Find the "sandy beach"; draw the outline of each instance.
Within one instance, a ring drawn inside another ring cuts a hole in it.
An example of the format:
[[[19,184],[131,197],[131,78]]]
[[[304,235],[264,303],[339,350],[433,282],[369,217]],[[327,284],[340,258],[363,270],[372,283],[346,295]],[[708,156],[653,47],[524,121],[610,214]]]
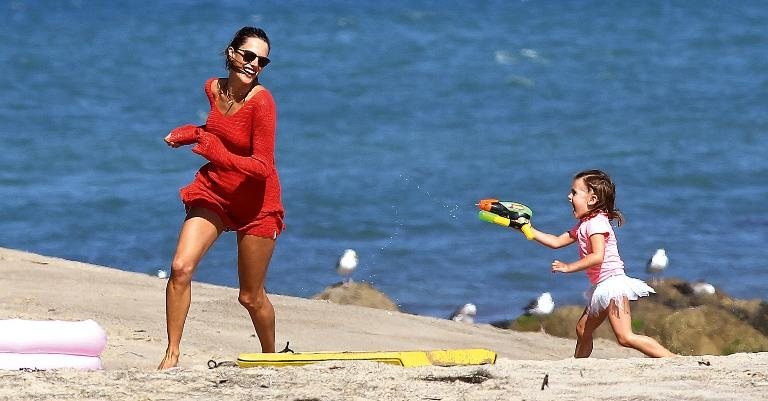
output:
[[[0,248],[0,317],[42,320],[96,320],[106,331],[109,339],[103,356],[103,371],[0,371],[0,399],[128,399],[132,400],[211,399],[363,400],[503,400],[574,399],[637,400],[662,399],[695,400],[763,400],[768,389],[768,353],[736,354],[728,356],[694,356],[654,360],[605,340],[596,341],[592,359],[573,360],[574,341],[536,333],[523,333],[498,329],[486,324],[469,325],[448,320],[271,294],[277,315],[277,341],[280,346],[288,342],[294,351],[354,351],[421,350],[455,348],[487,348],[499,353],[495,366],[404,368],[368,362],[329,362],[301,367],[240,369],[230,365],[208,370],[207,360],[233,361],[239,353],[258,352],[258,343],[245,311],[237,302],[237,289],[193,283],[193,302],[185,330],[180,367],[162,372],[154,371],[165,348],[164,300],[165,280],[143,274]],[[546,374],[549,386],[541,389]]]

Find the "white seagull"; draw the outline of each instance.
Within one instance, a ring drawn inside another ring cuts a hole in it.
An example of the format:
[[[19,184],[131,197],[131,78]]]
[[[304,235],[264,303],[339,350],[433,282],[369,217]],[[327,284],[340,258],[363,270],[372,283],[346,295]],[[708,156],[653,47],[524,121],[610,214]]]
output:
[[[716,290],[712,284],[700,280],[692,284],[691,287],[695,295],[710,295],[715,294]]]
[[[550,292],[544,292],[535,299],[533,300],[524,308],[527,314],[535,317],[539,320],[541,333],[545,333],[544,327],[542,321],[542,317],[551,314],[554,310],[555,304]]]
[[[540,296],[533,300],[526,306],[525,310],[529,315],[538,316],[544,316],[552,313],[554,309],[555,305],[552,296],[550,292],[543,292]]]
[[[450,317],[450,320],[467,323],[470,324],[474,323],[474,318],[477,314],[477,310],[476,306],[472,303],[466,303],[453,312]]]
[[[336,265],[336,271],[339,275],[343,277],[345,285],[352,281],[351,276],[358,264],[358,256],[355,250],[351,249],[346,249],[341,256],[338,261]]]
[[[647,264],[646,271],[652,276],[652,280],[655,284],[658,282],[657,275],[663,272],[667,267],[669,263],[669,260],[665,250],[663,249],[657,249],[654,254],[649,260]]]

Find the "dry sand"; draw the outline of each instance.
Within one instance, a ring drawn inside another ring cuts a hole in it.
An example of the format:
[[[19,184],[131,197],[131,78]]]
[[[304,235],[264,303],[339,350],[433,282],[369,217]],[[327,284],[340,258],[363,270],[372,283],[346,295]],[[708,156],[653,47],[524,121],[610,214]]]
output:
[[[496,365],[477,367],[451,367],[405,368],[366,362],[329,362],[301,367],[240,369],[235,367],[206,368],[207,360],[230,361],[242,352],[258,352],[259,346],[245,311],[237,302],[237,289],[193,283],[193,303],[185,330],[180,367],[162,372],[154,371],[165,349],[164,308],[165,281],[151,276],[0,248],[0,318],[75,320],[93,319],[106,329],[109,340],[103,357],[104,371],[0,371],[0,399],[105,399],[146,400],[275,399],[298,400],[457,400],[574,399],[637,400],[666,399],[689,400],[764,400],[768,395],[768,353],[686,357],[653,360],[604,340],[596,341],[593,357],[582,361],[571,358],[575,341],[534,333],[522,333],[497,329],[488,325],[470,325],[440,319],[271,294],[277,315],[277,343],[289,342],[295,351],[358,351],[463,348],[489,348],[500,355]],[[546,374],[550,386],[541,389]]]

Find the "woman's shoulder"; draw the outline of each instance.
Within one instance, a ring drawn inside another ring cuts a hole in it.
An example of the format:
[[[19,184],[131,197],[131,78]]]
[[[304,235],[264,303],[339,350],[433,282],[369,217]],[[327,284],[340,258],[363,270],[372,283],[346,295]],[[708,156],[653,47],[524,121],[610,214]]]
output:
[[[255,89],[252,97],[254,101],[255,101],[262,105],[268,105],[274,107],[275,105],[275,101],[271,93],[267,88],[262,85],[258,85]]]
[[[206,94],[210,97],[212,97],[214,92],[214,87],[218,87],[217,84],[222,78],[214,77],[210,77],[205,81],[204,86],[204,90]]]

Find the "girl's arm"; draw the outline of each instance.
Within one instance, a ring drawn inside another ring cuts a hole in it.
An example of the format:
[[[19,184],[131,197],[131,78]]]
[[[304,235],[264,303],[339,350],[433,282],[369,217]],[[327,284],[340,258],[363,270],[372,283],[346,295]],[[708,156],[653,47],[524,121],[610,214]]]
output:
[[[540,231],[534,228],[532,228],[534,235],[533,239],[542,244],[552,249],[556,249],[572,244],[575,240],[566,232],[558,236]]]
[[[590,241],[592,252],[575,262],[569,264],[556,260],[552,262],[552,272],[558,272],[569,273],[581,271],[593,266],[602,264],[604,258],[606,237],[604,233],[597,233],[590,236]]]

